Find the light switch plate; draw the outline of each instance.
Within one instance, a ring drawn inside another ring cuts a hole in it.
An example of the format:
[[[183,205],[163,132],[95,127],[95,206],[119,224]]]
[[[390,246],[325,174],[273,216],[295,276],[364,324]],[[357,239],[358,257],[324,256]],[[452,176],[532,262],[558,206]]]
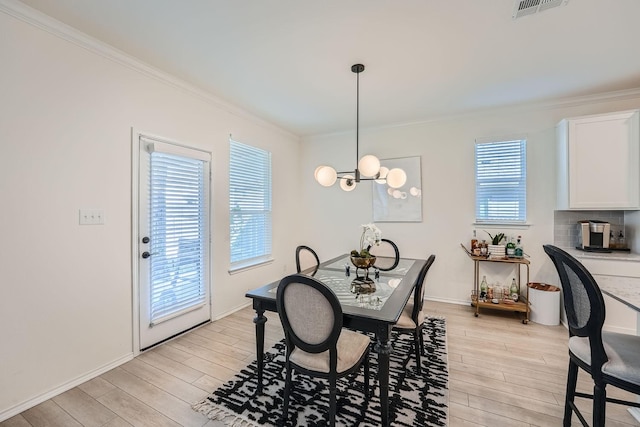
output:
[[[103,225],[105,222],[104,211],[100,209],[79,209],[79,225]]]

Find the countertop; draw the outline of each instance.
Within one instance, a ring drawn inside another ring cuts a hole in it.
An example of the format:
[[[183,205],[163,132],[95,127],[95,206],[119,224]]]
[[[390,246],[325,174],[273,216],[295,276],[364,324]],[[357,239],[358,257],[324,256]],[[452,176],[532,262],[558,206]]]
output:
[[[619,261],[640,262],[640,255],[639,253],[616,251],[609,253],[591,252],[587,252],[572,248],[568,249],[563,249],[567,252],[573,256],[578,259],[597,259],[604,260]]]
[[[636,311],[640,311],[640,292],[637,291],[640,287],[640,278],[605,276],[598,276],[593,278],[595,278],[602,292],[623,303]]]
[[[593,275],[603,293],[625,304],[634,310],[640,311],[640,281],[640,277],[629,277],[622,275],[620,276],[597,273]],[[579,260],[591,259],[617,261],[640,262],[640,254],[636,253],[622,252],[603,253],[595,252],[587,252],[575,249],[564,249],[570,254]]]

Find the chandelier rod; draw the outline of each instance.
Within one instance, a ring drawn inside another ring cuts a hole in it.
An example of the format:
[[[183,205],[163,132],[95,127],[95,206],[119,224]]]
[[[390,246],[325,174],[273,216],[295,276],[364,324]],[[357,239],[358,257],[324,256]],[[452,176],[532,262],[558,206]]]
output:
[[[356,170],[357,168],[357,164],[359,160],[359,79],[360,71],[364,70],[364,66],[356,63],[356,67],[357,81],[357,94],[356,117]],[[358,67],[362,67],[362,70],[360,68]]]

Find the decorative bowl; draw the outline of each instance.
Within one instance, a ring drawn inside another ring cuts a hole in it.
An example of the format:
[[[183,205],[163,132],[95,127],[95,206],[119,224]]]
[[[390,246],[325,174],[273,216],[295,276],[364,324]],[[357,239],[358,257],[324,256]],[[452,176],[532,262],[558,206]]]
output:
[[[363,294],[368,294],[376,292],[376,285],[374,280],[368,278],[358,277],[352,281],[351,286],[351,292],[358,295]]]
[[[350,259],[353,264],[356,268],[368,268],[372,267],[375,263],[376,261],[376,257],[370,257],[366,258],[360,257],[355,257],[351,256]]]

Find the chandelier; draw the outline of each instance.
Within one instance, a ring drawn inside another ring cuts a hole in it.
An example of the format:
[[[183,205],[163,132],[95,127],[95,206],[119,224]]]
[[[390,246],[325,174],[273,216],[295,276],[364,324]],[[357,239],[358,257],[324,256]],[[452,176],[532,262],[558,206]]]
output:
[[[359,75],[366,68],[361,64],[356,64],[351,67],[351,71],[356,73],[357,79],[356,127],[356,157],[357,165],[354,170],[348,171],[337,172],[333,167],[324,165],[318,166],[315,170],[314,177],[319,184],[325,187],[331,187],[338,179],[340,182],[340,187],[345,191],[350,191],[354,190],[357,184],[362,181],[374,181],[380,184],[386,183],[390,188],[400,188],[406,183],[407,177],[405,171],[399,168],[394,168],[390,170],[380,164],[380,160],[375,156],[370,154],[364,156],[358,160],[359,156]]]

